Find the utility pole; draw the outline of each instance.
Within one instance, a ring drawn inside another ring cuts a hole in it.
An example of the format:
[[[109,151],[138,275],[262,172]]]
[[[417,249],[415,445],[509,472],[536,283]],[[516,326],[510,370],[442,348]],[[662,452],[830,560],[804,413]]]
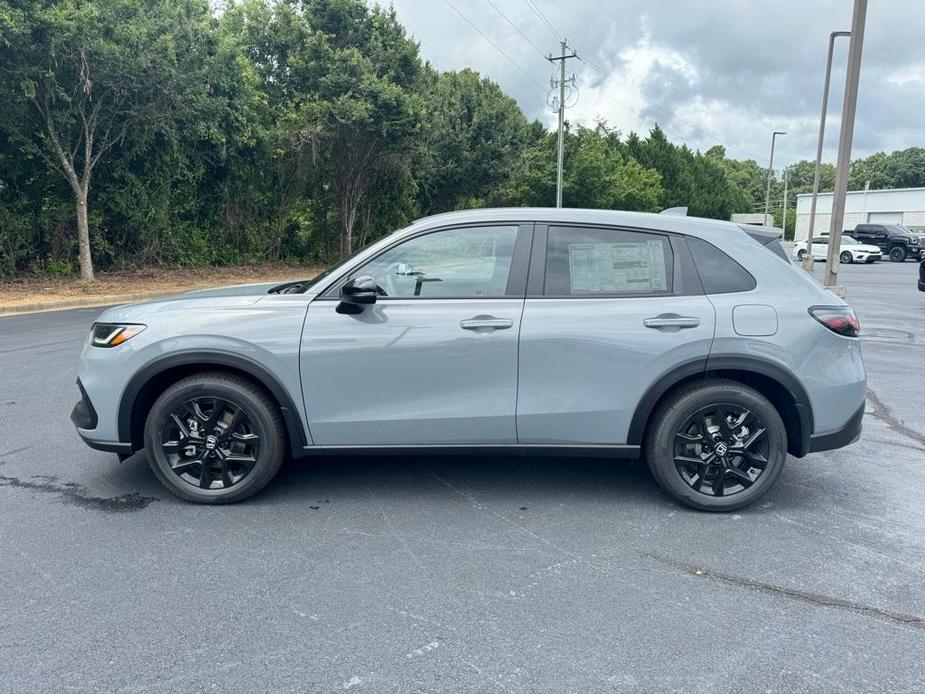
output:
[[[853,137],[867,6],[867,0],[855,0],[854,5],[846,78],[835,182],[824,285],[836,294],[844,294],[844,290],[837,287],[837,279],[841,240],[843,228],[848,177]]]
[[[849,31],[836,31],[830,33],[828,45],[827,59],[822,102],[814,175],[807,239],[808,245],[814,235],[814,231],[818,192],[821,174],[821,162],[827,113],[827,107],[830,85],[834,46],[834,42],[837,37],[851,36]],[[803,263],[804,269],[811,272],[815,266],[811,250],[805,254]]]
[[[772,180],[774,154],[776,138],[779,135],[784,135],[788,133],[781,131],[774,131],[772,134],[771,148],[767,176],[767,186],[764,215],[764,226],[768,226],[768,220],[770,197],[771,184]]]
[[[577,57],[575,52],[568,53],[567,41],[562,39],[560,56],[546,56],[551,63],[559,62],[560,72],[558,83],[559,92],[558,105],[558,128],[557,151],[557,173],[556,208],[562,208],[563,186],[564,151],[564,128],[566,71],[566,60]],[[570,80],[573,84],[575,79],[573,74]]]

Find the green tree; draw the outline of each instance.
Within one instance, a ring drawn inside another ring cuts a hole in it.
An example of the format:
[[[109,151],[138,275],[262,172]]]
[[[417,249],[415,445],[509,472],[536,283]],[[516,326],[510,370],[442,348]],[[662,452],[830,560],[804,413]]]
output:
[[[142,120],[170,119],[184,105],[187,88],[196,86],[179,64],[193,42],[176,40],[197,33],[192,26],[212,20],[206,0],[96,0],[90,3],[79,0],[8,0],[3,12],[4,39],[0,44],[0,90],[8,96],[0,114],[14,140],[26,151],[39,155],[48,167],[64,177],[71,189],[75,203],[81,277],[90,281],[94,276],[89,225],[89,196],[95,170]]]
[[[298,19],[308,28],[303,41],[282,66],[303,86],[286,116],[285,125],[291,128],[291,141],[296,149],[310,148],[314,166],[322,170],[336,199],[340,229],[340,253],[346,256],[354,247],[354,228],[363,205],[376,204],[369,197],[375,178],[407,179],[407,170],[416,157],[421,116],[421,100],[418,88],[422,72],[417,43],[408,38],[393,9],[368,8],[362,0],[314,0],[306,3],[291,3],[299,9]]]
[[[563,205],[571,207],[649,211],[658,211],[662,191],[659,174],[622,153],[618,136],[601,125],[592,129],[579,127],[566,133]],[[509,182],[498,193],[499,202],[513,205],[548,206],[555,200],[556,170],[556,134],[550,133],[524,150]]]
[[[425,93],[423,145],[422,159],[418,174],[421,182],[421,199],[423,210],[428,213],[450,210],[482,199],[509,176],[517,157],[529,138],[529,124],[516,102],[494,83],[471,70],[467,69],[458,72],[448,72],[433,76]]]
[[[862,190],[869,180],[872,189],[919,187],[925,186],[925,148],[911,147],[904,150],[895,151],[890,154],[879,152],[851,163],[848,185],[850,190]]]

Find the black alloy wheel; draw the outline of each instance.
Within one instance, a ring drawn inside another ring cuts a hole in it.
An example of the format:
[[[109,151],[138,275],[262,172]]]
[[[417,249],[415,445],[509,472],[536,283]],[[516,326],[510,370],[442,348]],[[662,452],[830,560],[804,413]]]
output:
[[[644,452],[649,467],[658,484],[676,500],[699,511],[728,512],[747,506],[764,496],[781,474],[787,458],[788,434],[779,412],[764,395],[741,382],[716,378],[690,383],[667,395],[652,414],[644,441]]]
[[[749,488],[756,482],[768,465],[768,451],[767,428],[758,416],[752,411],[731,403],[718,403],[704,407],[684,420],[675,435],[674,463],[683,481],[697,492],[716,497],[730,496]]]
[[[245,409],[236,403],[215,396],[194,398],[183,403],[169,413],[162,429],[162,448],[174,474],[187,483],[202,489],[227,489],[242,481],[252,470],[256,463],[260,448],[260,436]]]
[[[144,433],[145,450],[149,464],[161,483],[177,496],[192,502],[209,504],[230,503],[250,497],[269,483],[281,466],[287,449],[286,431],[277,402],[258,384],[238,375],[219,372],[206,372],[187,377],[170,386],[157,398],[147,416]]]

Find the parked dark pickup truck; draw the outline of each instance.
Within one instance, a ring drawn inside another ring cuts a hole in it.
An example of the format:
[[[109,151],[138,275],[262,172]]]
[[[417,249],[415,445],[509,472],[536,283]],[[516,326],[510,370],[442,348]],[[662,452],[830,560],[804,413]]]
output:
[[[921,238],[913,231],[901,225],[895,224],[858,224],[853,232],[847,232],[862,244],[875,245],[881,248],[882,253],[894,262],[901,262],[909,258],[919,260],[920,252],[925,246],[925,238]]]

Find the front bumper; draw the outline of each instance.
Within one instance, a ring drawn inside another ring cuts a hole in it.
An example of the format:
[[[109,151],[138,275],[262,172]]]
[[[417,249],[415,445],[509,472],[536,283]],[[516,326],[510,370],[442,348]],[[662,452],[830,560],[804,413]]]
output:
[[[123,442],[102,440],[95,438],[86,432],[96,429],[98,422],[98,415],[80,379],[78,379],[77,384],[81,397],[72,410],[70,417],[77,430],[78,434],[84,442],[90,447],[97,450],[122,454],[133,454],[132,444]]]
[[[822,435],[814,435],[810,438],[809,453],[838,449],[856,442],[860,437],[862,430],[862,423],[865,407],[863,403],[843,427],[837,431]]]
[[[82,398],[77,402],[72,410],[70,417],[73,424],[79,429],[95,429],[98,423],[98,416],[88,395],[79,377],[76,382]]]

